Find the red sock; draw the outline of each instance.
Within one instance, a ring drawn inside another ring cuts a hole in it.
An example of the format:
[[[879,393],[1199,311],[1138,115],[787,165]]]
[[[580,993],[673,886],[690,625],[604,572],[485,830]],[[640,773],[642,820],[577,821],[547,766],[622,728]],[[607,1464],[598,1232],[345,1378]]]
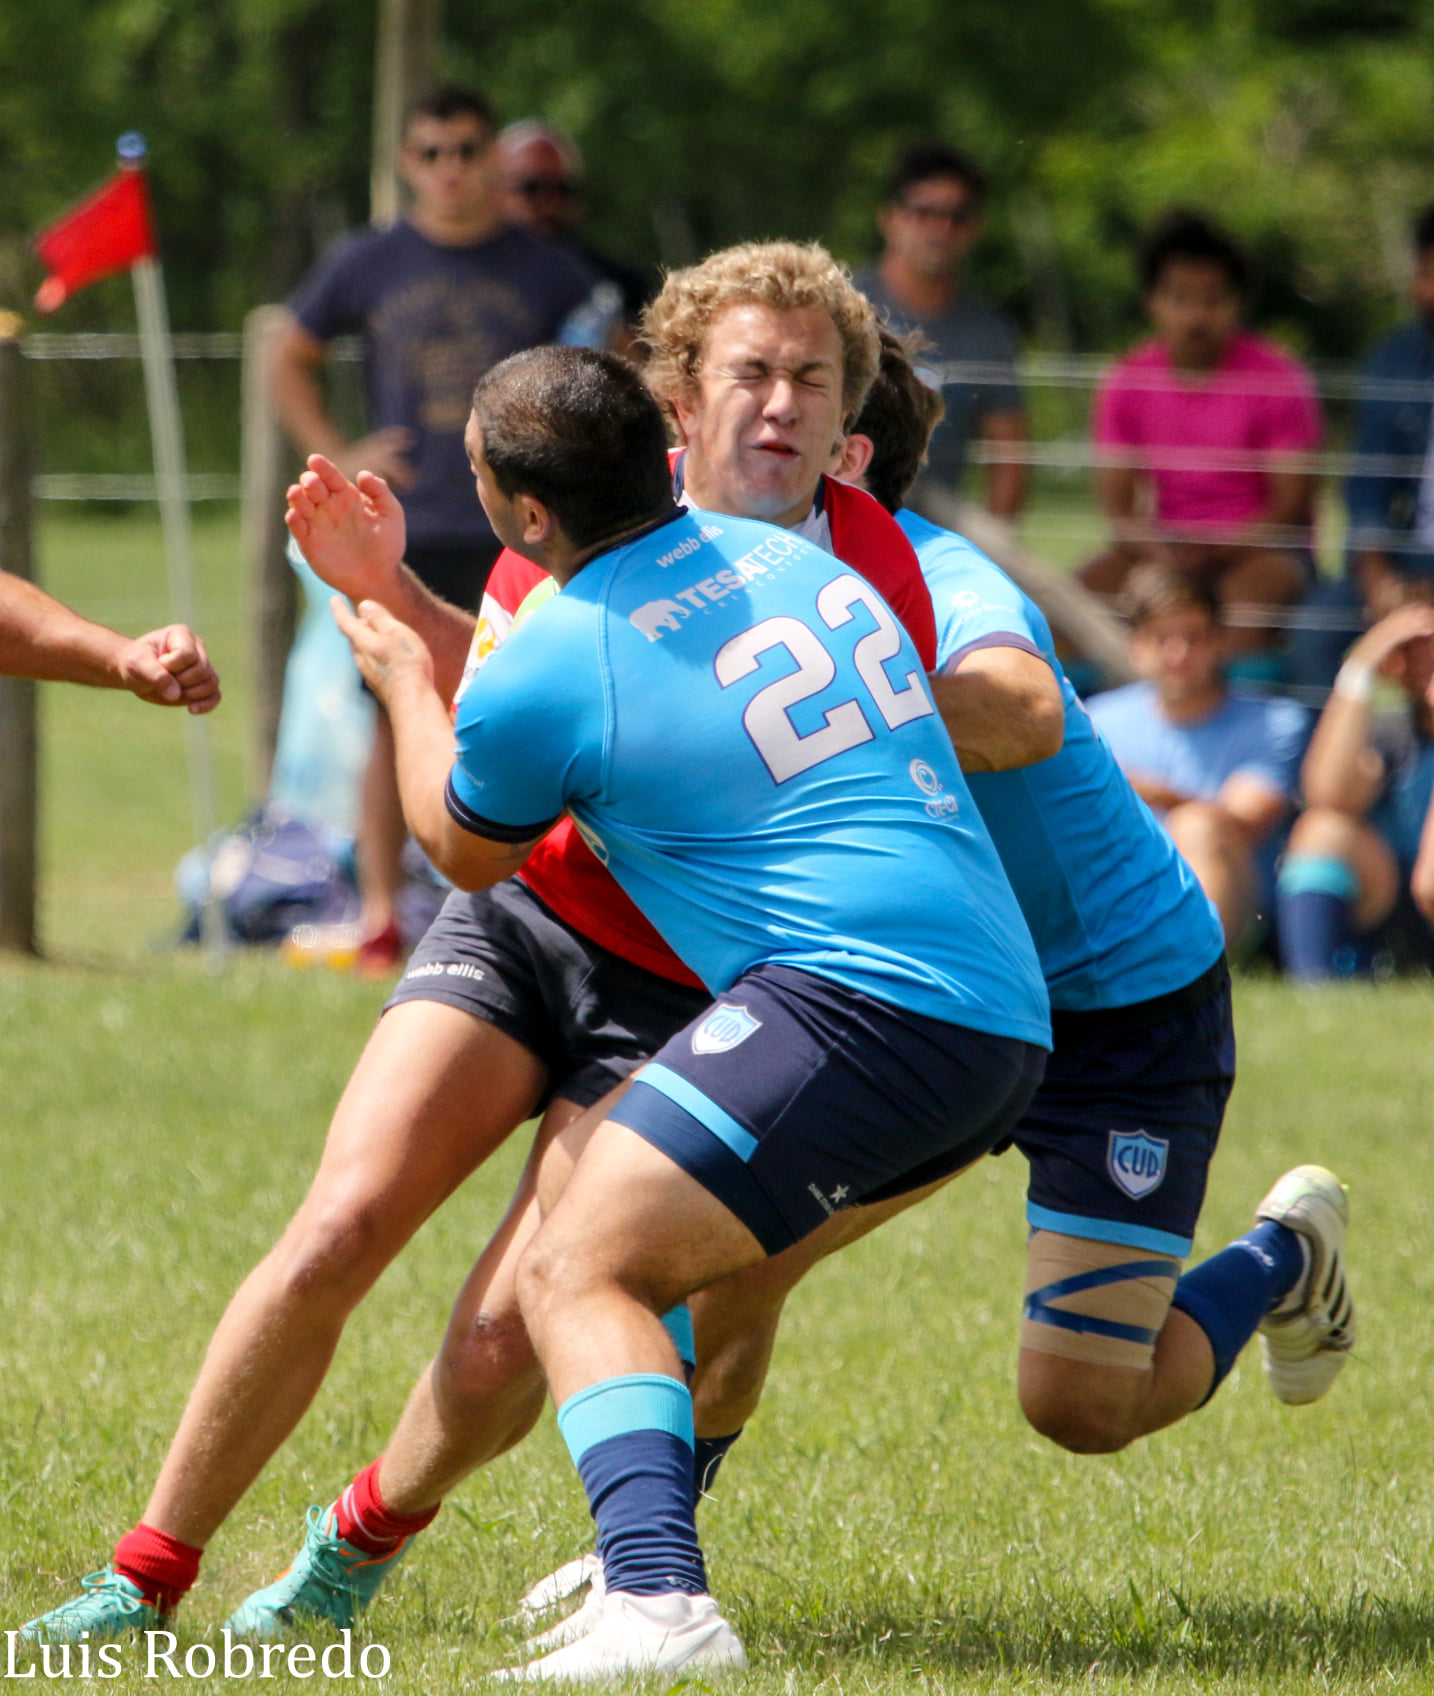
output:
[[[393,1512],[384,1502],[378,1486],[378,1471],[382,1460],[381,1456],[356,1476],[336,1503],[337,1533],[345,1541],[369,1554],[379,1555],[391,1552],[401,1541],[427,1527],[438,1514],[441,1503],[419,1513],[406,1515]]]
[[[203,1551],[141,1522],[121,1538],[115,1548],[113,1562],[115,1570],[136,1584],[149,1604],[166,1614],[173,1610],[197,1578]]]

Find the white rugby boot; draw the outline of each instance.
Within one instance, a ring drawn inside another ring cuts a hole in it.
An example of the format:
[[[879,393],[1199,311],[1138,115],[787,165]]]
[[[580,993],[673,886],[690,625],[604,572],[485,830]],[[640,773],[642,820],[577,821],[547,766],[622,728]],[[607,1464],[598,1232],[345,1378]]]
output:
[[[588,1589],[581,1603],[573,1612],[526,1640],[525,1648],[536,1656],[587,1636],[602,1618],[605,1587],[604,1573],[600,1557],[594,1552],[564,1565],[532,1588],[520,1602],[520,1617],[528,1624],[535,1623],[557,1603],[577,1594],[585,1584]]]
[[[1356,1341],[1355,1311],[1344,1270],[1343,1253],[1348,1224],[1348,1193],[1333,1173],[1317,1165],[1301,1165],[1284,1174],[1257,1208],[1256,1220],[1273,1220],[1297,1232],[1307,1244],[1309,1268],[1289,1296],[1259,1326],[1265,1371],[1275,1395],[1285,1404],[1302,1405],[1316,1401],[1328,1391]]]
[[[591,1683],[613,1681],[640,1673],[701,1672],[708,1674],[744,1670],[748,1664],[742,1644],[710,1595],[675,1592],[652,1596],[610,1591],[603,1600],[600,1619],[587,1635],[523,1666],[499,1671],[491,1676],[503,1681]]]
[[[601,1575],[601,1561],[595,1550],[566,1563],[535,1583],[521,1599],[518,1605],[518,1615],[523,1624],[535,1624],[558,1603],[571,1597],[591,1583],[595,1574]]]

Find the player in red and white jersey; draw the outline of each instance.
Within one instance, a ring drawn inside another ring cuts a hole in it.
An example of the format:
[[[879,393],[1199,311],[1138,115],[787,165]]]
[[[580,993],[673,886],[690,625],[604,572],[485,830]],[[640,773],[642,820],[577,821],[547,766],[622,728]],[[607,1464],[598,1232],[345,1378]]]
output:
[[[144,1516],[82,1596],[29,1623],[30,1635],[65,1640],[147,1628],[169,1613],[195,1580],[202,1550],[316,1395],[348,1315],[425,1218],[524,1121],[541,1112],[538,1150],[639,1066],[710,1001],[564,820],[516,877],[476,896],[455,891],[411,960],[359,1062],[335,1114],[313,1188],[274,1249],[246,1280],[220,1321]],[[649,379],[679,438],[682,496],[692,507],[778,523],[825,542],[881,591],[908,628],[925,665],[935,664],[935,619],[914,551],[892,518],[871,498],[822,475],[876,373],[879,343],[873,309],[822,249],[779,243],[733,248],[670,278],[648,314]],[[517,1312],[512,1272],[537,1218],[528,1178],[458,1298],[440,1355],[420,1379],[390,1444],[310,1525],[303,1549],[283,1578],[250,1598],[228,1622],[237,1634],[280,1634],[295,1616],[319,1615],[345,1627],[459,1478],[520,1440],[539,1415],[546,1391]],[[376,599],[427,643],[440,693],[456,696],[470,649],[478,662],[502,638],[536,579],[505,557],[496,568],[481,624],[430,595],[402,564],[402,511],[381,480],[361,473],[357,488],[318,457],[291,494],[290,527],[316,570],[351,600]],[[674,617],[698,613],[705,590],[674,574]]]

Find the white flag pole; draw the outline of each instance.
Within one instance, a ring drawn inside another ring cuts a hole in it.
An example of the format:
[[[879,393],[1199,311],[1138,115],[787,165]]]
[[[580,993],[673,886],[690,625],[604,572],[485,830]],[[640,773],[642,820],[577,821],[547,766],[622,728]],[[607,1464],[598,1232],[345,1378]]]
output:
[[[131,266],[168,580],[172,621],[196,628],[194,578],[182,427],[165,295],[160,266],[154,258],[144,257]],[[193,829],[200,848],[207,844],[217,825],[212,750],[206,717],[185,712],[186,748]],[[227,942],[222,910],[211,892],[206,894],[201,923],[201,940],[209,969],[221,970]],[[143,137],[128,135],[120,138],[119,156],[132,165],[145,157]]]

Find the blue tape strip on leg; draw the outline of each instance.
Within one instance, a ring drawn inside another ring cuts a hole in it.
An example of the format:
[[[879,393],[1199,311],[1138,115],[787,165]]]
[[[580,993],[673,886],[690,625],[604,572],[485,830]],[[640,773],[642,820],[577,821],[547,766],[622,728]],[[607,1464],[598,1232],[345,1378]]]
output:
[[[1027,1295],[1023,1307],[1023,1316],[1031,1321],[1078,1333],[1096,1335],[1152,1348],[1158,1337],[1159,1331],[1053,1307],[1050,1303],[1062,1297],[1121,1282],[1148,1277],[1176,1278],[1177,1269],[1167,1260],[1126,1263],[1093,1270],[1059,1280]]]

